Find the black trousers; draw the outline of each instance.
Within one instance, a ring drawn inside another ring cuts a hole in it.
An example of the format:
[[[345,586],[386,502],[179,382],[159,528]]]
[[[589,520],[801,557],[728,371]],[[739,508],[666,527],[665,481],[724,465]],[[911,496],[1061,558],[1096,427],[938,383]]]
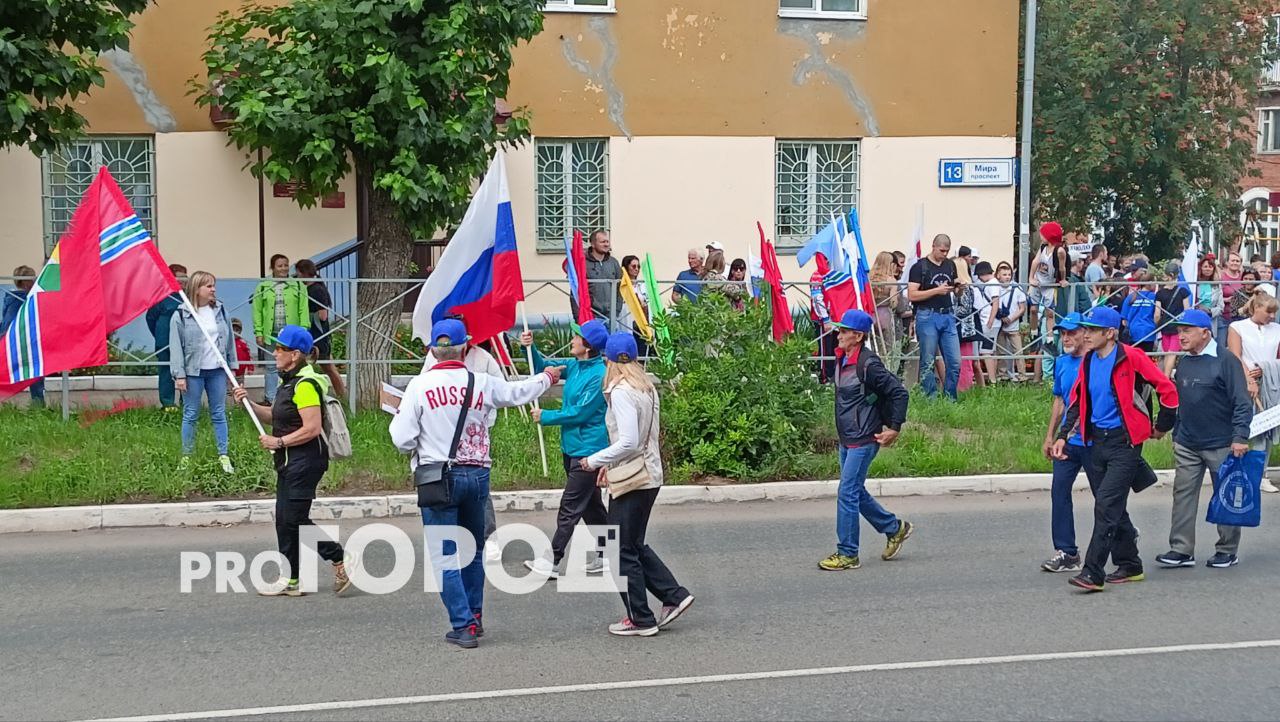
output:
[[[327,464],[290,465],[278,472],[277,495],[275,513],[275,526],[279,550],[287,561],[286,575],[288,579],[298,579],[300,564],[300,526],[315,525],[309,516],[313,498],[290,498],[305,495],[305,488],[309,486],[312,497]],[[344,551],[340,544],[330,541],[320,541],[316,546],[320,557],[335,564],[344,559]]]
[[[567,476],[566,485],[560,501],[557,517],[557,527],[551,541],[553,556],[553,564],[558,565],[562,559],[572,536],[573,530],[579,520],[589,525],[602,525],[606,524],[607,514],[601,498],[601,491],[597,484],[597,471],[584,471],[579,465],[580,458],[564,454],[563,459]]]
[[[1121,572],[1138,573],[1143,569],[1137,544],[1137,532],[1127,512],[1127,503],[1133,481],[1140,472],[1141,460],[1141,445],[1131,445],[1127,431],[1122,428],[1105,430],[1097,429],[1092,433],[1093,440],[1092,459],[1097,480],[1094,515],[1094,528],[1085,559],[1083,572],[1090,580],[1101,583],[1105,577],[1105,565],[1109,555]]]
[[[607,518],[608,524],[619,526],[619,553],[620,573],[627,581],[627,591],[621,595],[629,617],[635,626],[644,628],[656,626],[657,621],[648,604],[647,592],[651,592],[664,606],[680,604],[691,593],[678,583],[671,572],[658,556],[644,541],[650,514],[660,488],[633,491],[611,500]]]

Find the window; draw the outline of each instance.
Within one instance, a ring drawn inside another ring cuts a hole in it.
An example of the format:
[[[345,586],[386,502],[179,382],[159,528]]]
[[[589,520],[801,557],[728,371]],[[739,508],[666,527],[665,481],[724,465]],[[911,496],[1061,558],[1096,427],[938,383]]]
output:
[[[865,5],[867,0],[780,0],[779,11],[779,17],[834,19],[866,19]]]
[[[1260,108],[1259,114],[1258,128],[1259,132],[1258,143],[1258,152],[1265,153],[1280,152],[1280,108]]]
[[[1277,46],[1280,46],[1280,15],[1270,17],[1271,26],[1267,44],[1264,50],[1269,53],[1274,51]],[[1280,62],[1274,62],[1264,73],[1263,84],[1267,86],[1280,85]]]
[[[614,5],[615,0],[544,0],[544,11],[563,12],[616,12]]]
[[[102,165],[107,167],[146,228],[155,236],[154,211],[155,206],[154,159],[153,139],[149,137],[92,137],[65,145],[42,158],[42,171],[44,184],[43,203],[45,251],[49,254],[68,227],[75,210]]]
[[[537,139],[535,143],[535,169],[537,222],[537,250],[542,251],[563,251],[564,238],[576,229],[588,235],[592,230],[608,228],[608,166],[607,139],[545,140]]]
[[[779,247],[798,247],[831,222],[832,215],[841,216],[857,203],[858,177],[858,142],[851,141],[810,142],[778,141],[776,148],[776,242]]]

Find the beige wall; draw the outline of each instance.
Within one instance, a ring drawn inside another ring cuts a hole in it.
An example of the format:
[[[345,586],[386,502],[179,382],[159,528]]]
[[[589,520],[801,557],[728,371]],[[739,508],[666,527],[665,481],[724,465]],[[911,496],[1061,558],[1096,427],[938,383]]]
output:
[[[243,168],[246,158],[238,151],[225,145],[226,136],[218,132],[156,134],[157,210],[161,252],[168,261],[181,263],[191,269],[199,268],[224,277],[246,277],[258,275],[259,252],[258,193],[257,181]],[[294,260],[309,257],[347,241],[355,236],[355,201],[353,184],[347,181],[340,188],[348,193],[346,209],[299,208],[292,199],[272,197],[270,184],[266,186],[265,221],[268,254],[283,253]]]
[[[25,149],[0,150],[0,237],[0,276],[8,276],[17,265],[28,265],[38,269],[44,262],[41,161]]]

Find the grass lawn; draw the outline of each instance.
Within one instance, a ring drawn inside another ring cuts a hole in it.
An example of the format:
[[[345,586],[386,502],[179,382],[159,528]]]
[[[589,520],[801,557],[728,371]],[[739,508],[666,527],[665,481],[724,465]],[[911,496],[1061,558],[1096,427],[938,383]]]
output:
[[[232,414],[230,454],[238,471],[227,476],[218,468],[207,416],[202,416],[193,468],[178,473],[180,413],[147,409],[130,410],[89,423],[75,417],[65,424],[56,410],[24,411],[5,405],[0,410],[0,459],[8,460],[0,469],[0,508],[10,508],[166,500],[199,500],[273,495],[275,478],[268,455],[258,448],[256,431],[242,410]],[[1048,391],[1037,387],[1006,387],[968,392],[958,404],[913,396],[908,424],[895,447],[881,451],[870,469],[873,477],[927,476],[1050,471],[1050,463],[1040,452],[1050,402]],[[411,491],[406,457],[397,453],[387,438],[388,415],[370,411],[351,417],[354,458],[334,463],[322,486],[321,494],[338,495]],[[550,478],[542,478],[536,433],[531,423],[515,410],[500,413],[493,437],[493,489],[559,488],[563,478],[557,429],[545,430]],[[816,440],[796,439],[801,446],[831,451],[801,453],[783,479],[829,479],[838,476],[833,425],[827,425]],[[1156,469],[1173,466],[1169,440],[1146,444],[1145,456]],[[674,462],[669,465],[669,483],[691,483]]]

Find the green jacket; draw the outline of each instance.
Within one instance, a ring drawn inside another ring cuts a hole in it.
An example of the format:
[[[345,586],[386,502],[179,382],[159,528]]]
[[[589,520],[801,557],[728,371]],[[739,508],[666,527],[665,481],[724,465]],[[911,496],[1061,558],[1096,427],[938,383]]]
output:
[[[285,323],[310,328],[310,319],[307,290],[302,281],[295,279],[269,279],[263,281],[255,290],[252,301],[254,334],[264,338],[268,344],[273,343],[275,333],[279,330],[275,326],[275,310],[276,298],[274,285],[278,280],[285,283],[284,297],[285,301]]]

